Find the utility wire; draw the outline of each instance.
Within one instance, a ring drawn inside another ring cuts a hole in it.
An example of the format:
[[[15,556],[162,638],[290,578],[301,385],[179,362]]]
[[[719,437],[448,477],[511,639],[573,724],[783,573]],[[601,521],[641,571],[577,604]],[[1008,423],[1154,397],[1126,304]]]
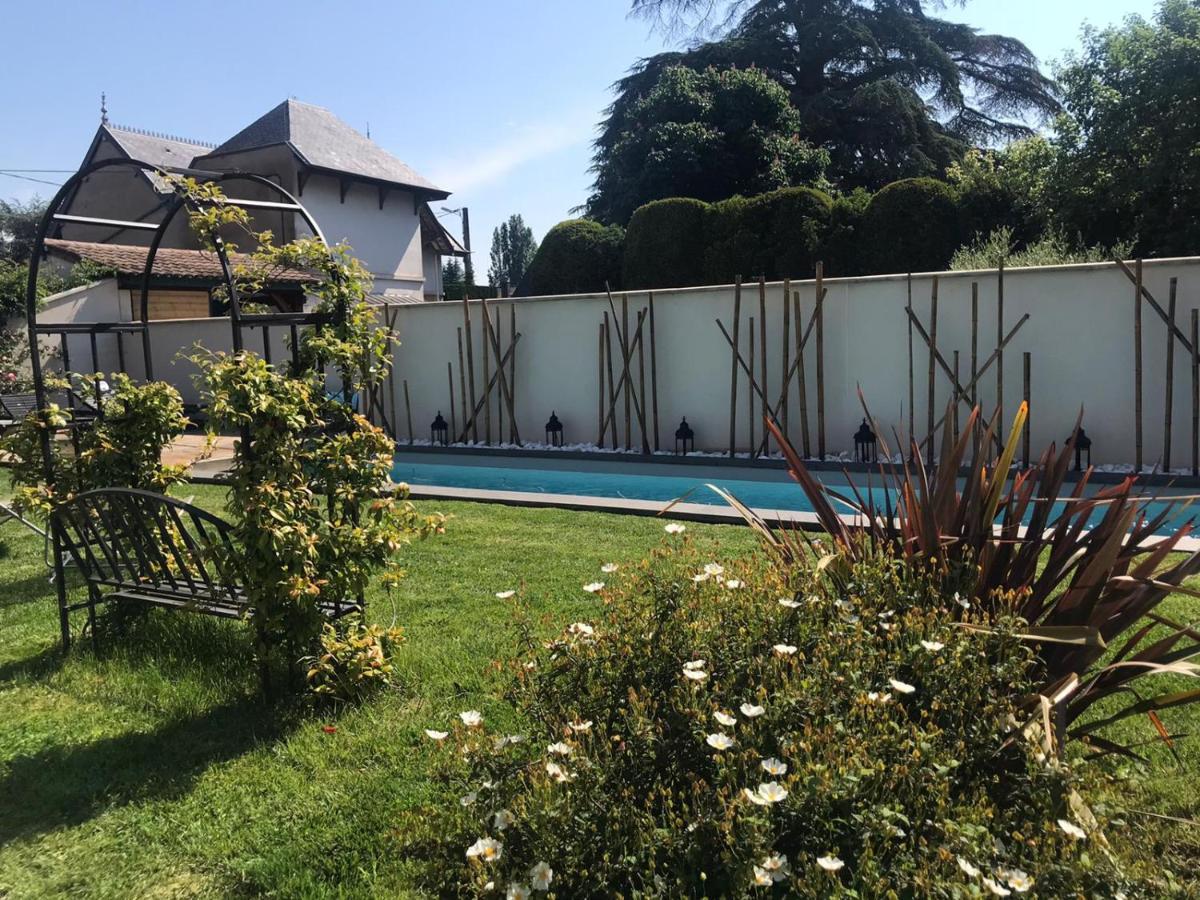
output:
[[[62,183],[39,178],[35,178],[22,174],[17,174],[18,170],[0,170],[0,176],[3,176],[16,179],[42,184],[59,187]]]

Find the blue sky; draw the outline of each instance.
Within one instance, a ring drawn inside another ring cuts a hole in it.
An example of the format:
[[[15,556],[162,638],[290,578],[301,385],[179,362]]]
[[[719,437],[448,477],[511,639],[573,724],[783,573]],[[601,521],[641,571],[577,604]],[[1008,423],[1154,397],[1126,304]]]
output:
[[[78,166],[98,123],[100,91],[106,92],[112,122],[206,140],[221,141],[288,96],[325,106],[372,138],[453,194],[447,206],[470,206],[477,267],[485,272],[491,229],[510,213],[520,211],[539,237],[588,195],[590,142],[609,95],[608,87],[637,59],[668,46],[640,20],[627,18],[628,0],[446,0],[434,3],[403,0],[274,3],[218,0],[202,5],[125,0],[5,4],[4,19],[9,40],[0,62],[0,77],[6,86],[0,141],[0,169],[70,169]],[[1083,21],[1103,26],[1132,13],[1151,15],[1154,0],[972,0],[943,14],[1022,39],[1047,63],[1076,46]],[[55,188],[0,176],[0,197],[49,196]],[[64,175],[31,173],[34,177],[60,182]],[[457,219],[443,219],[456,231]]]

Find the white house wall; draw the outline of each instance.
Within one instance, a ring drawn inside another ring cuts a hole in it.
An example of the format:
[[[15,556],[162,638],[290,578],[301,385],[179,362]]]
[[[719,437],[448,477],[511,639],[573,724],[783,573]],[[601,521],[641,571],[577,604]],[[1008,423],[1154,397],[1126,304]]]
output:
[[[1096,463],[1130,463],[1134,457],[1134,288],[1113,263],[1007,271],[1005,278],[1005,331],[1027,314],[1030,318],[1004,351],[1004,417],[1010,421],[1023,395],[1022,354],[1031,353],[1031,421],[1033,450],[1067,437],[1082,406]],[[858,388],[888,435],[908,430],[907,279],[903,276],[827,280],[824,357],[826,449],[830,455],[852,450],[852,435],[862,419]],[[543,426],[553,409],[565,424],[567,442],[595,442],[598,435],[598,329],[609,304],[602,294],[489,302],[499,313],[502,346],[509,341],[509,307],[515,302],[520,340],[516,355],[516,405],[522,438],[543,441]],[[731,353],[714,320],[732,325],[732,286],[655,291],[655,315],[661,447],[671,448],[675,428],[684,415],[696,432],[697,449],[720,450],[728,448]],[[394,421],[405,422],[401,382],[408,380],[415,436],[427,438],[428,424],[439,410],[449,419],[448,361],[453,363],[454,391],[459,393],[457,330],[464,325],[461,302],[400,306],[396,313],[401,342],[395,360],[398,403]],[[971,285],[979,285],[979,360],[981,365],[997,346],[997,279],[995,271],[939,274],[938,348],[949,364],[958,349],[962,385],[970,380]],[[1143,305],[1144,463],[1151,466],[1162,458],[1167,328],[1147,303]],[[1144,284],[1165,309],[1170,278],[1178,278],[1178,323],[1187,334],[1192,309],[1200,304],[1200,258],[1146,262]],[[1191,360],[1180,343],[1175,344],[1172,467],[1191,465]],[[767,285],[769,395],[774,403],[781,386],[783,285]],[[928,351],[918,335],[914,335],[914,419],[918,438],[925,436]],[[755,317],[755,343],[759,344],[758,284],[747,284],[742,291],[741,348],[748,354],[749,316]],[[470,302],[477,397],[483,395],[482,303]],[[815,335],[805,351],[809,415],[814,451],[817,437]],[[912,306],[928,329],[932,275],[912,277]],[[748,447],[748,379],[738,372],[737,446]],[[995,366],[980,382],[979,401],[989,414],[996,402]],[[951,396],[949,382],[938,369],[933,409],[939,420]],[[791,437],[800,445],[798,390],[792,381],[789,410]],[[812,281],[792,284],[801,295],[806,323],[815,303]],[[629,293],[631,333],[647,294]],[[499,391],[492,414],[494,441],[498,435]],[[614,344],[614,365],[620,378],[619,348]],[[624,424],[623,402],[618,404],[618,424]],[[462,399],[455,397],[461,429]]]

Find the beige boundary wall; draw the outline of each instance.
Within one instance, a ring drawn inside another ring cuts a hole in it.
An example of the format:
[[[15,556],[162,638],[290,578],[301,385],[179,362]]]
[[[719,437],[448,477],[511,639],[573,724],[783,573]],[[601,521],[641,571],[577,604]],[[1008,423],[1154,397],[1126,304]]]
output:
[[[1009,270],[1004,277],[1006,332],[1026,314],[1030,316],[1004,352],[1005,417],[1011,419],[1022,396],[1023,353],[1031,353],[1032,448],[1066,438],[1082,405],[1095,463],[1127,464],[1134,460],[1134,285],[1114,263]],[[908,277],[903,275],[826,280],[824,351],[826,450],[829,455],[849,451],[862,414],[856,390],[860,386],[876,419],[904,435],[908,426]],[[567,443],[592,443],[598,438],[598,330],[609,301],[601,294],[491,301],[499,314],[502,348],[509,341],[509,307],[515,303],[520,341],[516,355],[516,403],[521,437],[542,442],[543,426],[553,409],[564,423]],[[669,450],[678,421],[685,415],[695,430],[697,449],[723,450],[728,448],[731,353],[714,320],[733,324],[733,286],[655,291],[660,446]],[[429,424],[439,410],[450,419],[447,361],[453,363],[454,394],[459,394],[457,330],[463,326],[462,303],[426,303],[394,309],[402,344],[396,353],[396,419],[400,436],[407,437],[402,382],[408,380],[415,438],[428,440]],[[984,362],[997,345],[997,273],[981,272],[940,273],[937,344],[948,364],[959,350],[962,385],[969,383],[972,282],[979,290],[979,361]],[[1160,462],[1163,448],[1168,327],[1147,302],[1142,305],[1144,466]],[[1146,261],[1143,284],[1166,310],[1169,280],[1178,278],[1177,322],[1189,334],[1191,310],[1200,305],[1200,258]],[[1191,359],[1183,344],[1175,342],[1172,468],[1191,466]],[[782,375],[782,283],[767,284],[768,393],[774,403]],[[915,431],[925,436],[929,352],[919,335],[914,334]],[[759,345],[757,283],[742,288],[742,354],[748,354],[748,318],[755,317],[755,343]],[[928,330],[933,274],[911,278],[912,305]],[[817,440],[815,335],[806,349],[808,404],[814,451]],[[477,395],[483,396],[482,303],[471,301]],[[748,447],[748,381],[739,371],[737,441],[740,450]],[[997,399],[995,366],[981,380],[978,399],[989,414]],[[950,383],[938,367],[934,418],[940,418],[951,396]],[[789,415],[793,441],[800,443],[798,389],[792,380]],[[814,283],[793,283],[800,293],[806,322],[814,306]],[[630,332],[647,293],[630,292]],[[492,412],[493,440],[508,437],[498,433],[499,391]],[[456,396],[460,429],[463,417],[461,399]]]

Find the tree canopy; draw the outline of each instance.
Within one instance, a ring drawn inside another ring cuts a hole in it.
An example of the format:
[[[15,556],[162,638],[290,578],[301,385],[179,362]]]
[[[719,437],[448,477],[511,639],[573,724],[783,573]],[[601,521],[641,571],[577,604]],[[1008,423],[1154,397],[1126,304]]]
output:
[[[651,85],[625,108],[608,147],[596,157],[594,193],[589,202],[589,213],[604,220],[623,224],[640,205],[672,196],[714,201],[738,194],[755,194],[792,185],[824,185],[824,171],[829,161],[828,154],[799,139],[800,116],[789,100],[787,91],[760,70],[710,67],[699,71],[680,64],[661,68]]]
[[[641,123],[647,101],[668,70],[683,67],[696,71],[756,68],[766,79],[783,86],[796,112],[798,137],[830,153],[829,177],[842,189],[864,186],[874,190],[900,178],[941,174],[972,145],[1030,136],[1029,118],[1059,113],[1054,83],[1040,73],[1034,55],[1017,39],[990,34],[928,14],[929,0],[735,0],[715,39],[700,42],[685,51],[664,53],[642,60],[615,86],[616,97],[601,128],[594,155],[595,187],[588,213],[616,222],[608,200],[610,180],[621,170],[623,144]],[[671,23],[719,5],[709,0],[633,0],[633,10]]]
[[[532,229],[526,225],[521,214],[512,214],[507,220],[493,230],[493,234],[490,255],[489,280],[492,285],[514,287],[521,282],[538,248]]]

